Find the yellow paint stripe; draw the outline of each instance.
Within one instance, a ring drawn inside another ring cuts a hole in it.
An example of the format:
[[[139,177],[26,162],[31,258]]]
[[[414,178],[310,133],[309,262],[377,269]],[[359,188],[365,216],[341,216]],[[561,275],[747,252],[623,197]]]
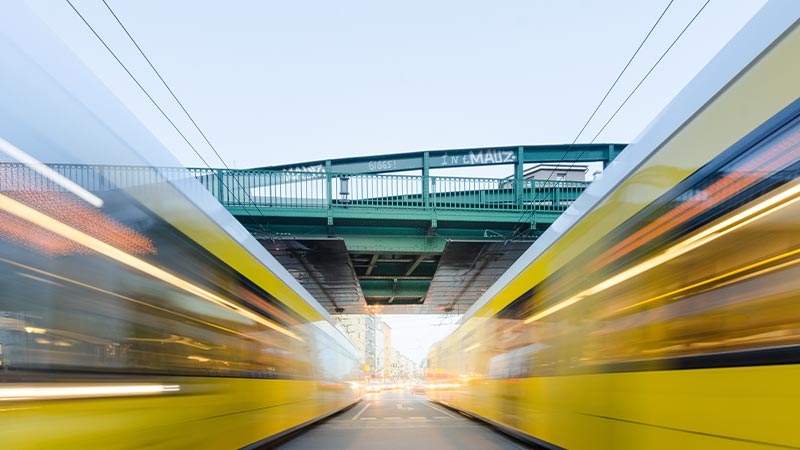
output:
[[[323,320],[322,315],[310,305],[297,293],[284,283],[279,276],[271,271],[233,239],[213,221],[185,199],[183,195],[170,185],[163,183],[139,188],[127,189],[129,194],[156,214],[203,247],[225,263],[273,296],[307,321],[311,322]]]

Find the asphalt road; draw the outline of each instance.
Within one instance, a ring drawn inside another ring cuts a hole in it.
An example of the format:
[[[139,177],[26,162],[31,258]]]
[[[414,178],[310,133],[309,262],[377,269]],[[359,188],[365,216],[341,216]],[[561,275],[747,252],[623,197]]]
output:
[[[422,450],[428,449],[445,450],[479,449],[484,450],[515,450],[531,448],[478,421],[471,420],[428,400],[423,395],[415,395],[408,391],[392,390],[367,395],[361,403],[273,448],[284,450]]]

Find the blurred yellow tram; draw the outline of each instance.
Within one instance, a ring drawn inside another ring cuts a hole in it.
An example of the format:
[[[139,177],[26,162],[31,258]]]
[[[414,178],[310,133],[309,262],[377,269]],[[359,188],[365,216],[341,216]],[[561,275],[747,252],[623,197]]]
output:
[[[432,399],[478,417],[548,448],[591,449],[745,449],[800,448],[800,426],[794,409],[800,402],[800,135],[800,39],[798,3],[770,2],[669,106],[641,137],[627,148],[605,173],[466,315],[458,329],[429,353],[429,371],[459,375],[466,381],[455,389],[427,391]]]

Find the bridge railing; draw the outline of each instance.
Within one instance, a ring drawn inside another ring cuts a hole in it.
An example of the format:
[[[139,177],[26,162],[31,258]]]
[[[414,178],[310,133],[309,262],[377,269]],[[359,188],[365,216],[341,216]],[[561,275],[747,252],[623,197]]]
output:
[[[161,167],[114,165],[54,164],[45,164],[46,168],[67,179],[84,189],[91,192],[96,192],[152,185],[166,181],[193,180],[195,176],[187,172],[185,168],[177,167]],[[63,185],[34,166],[25,163],[9,162],[0,162],[0,190],[9,190],[66,191]]]
[[[228,170],[190,169],[197,179],[225,205],[232,205],[287,208],[328,208],[347,207],[447,209],[493,211],[507,210],[564,211],[590,183],[582,182],[557,180],[524,180],[520,192],[516,191],[514,181],[506,178],[489,178],[376,174],[328,174],[316,172],[265,171],[261,170]]]
[[[329,174],[317,172],[303,172],[193,168],[159,168],[132,166],[112,166],[52,164],[50,168],[87,189],[93,191],[142,186],[166,181],[196,180],[225,206],[253,206],[261,208],[299,208],[330,209],[347,207],[442,210],[491,211],[563,211],[580,195],[589,183],[585,182],[546,180],[523,180],[522,189],[516,190],[514,179],[380,174]],[[3,171],[6,185],[14,170],[23,169],[17,164],[4,164]]]

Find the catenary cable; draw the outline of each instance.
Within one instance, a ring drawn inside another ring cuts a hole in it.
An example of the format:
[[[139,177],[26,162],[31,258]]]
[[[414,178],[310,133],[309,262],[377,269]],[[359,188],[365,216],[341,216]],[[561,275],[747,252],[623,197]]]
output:
[[[606,127],[649,76],[666,55],[683,35],[709,3],[711,0],[707,0],[658,59],[614,113],[605,123],[598,133],[593,137],[589,144],[594,143],[597,138]],[[674,0],[671,0],[652,27],[619,75],[588,119],[569,146],[567,151],[575,144],[608,96],[650,36],[658,24],[662,19],[672,4]],[[518,225],[525,216],[534,213],[533,209],[530,213],[523,213],[518,222]],[[566,155],[566,151],[559,162],[562,163]],[[552,176],[552,172],[545,181],[546,183]],[[585,150],[579,154],[578,159],[584,154]],[[569,167],[575,166],[574,160]],[[537,199],[535,195],[533,202]]]
[[[160,106],[121,60],[74,5],[70,0],[65,0],[69,5],[124,70],[162,115],[171,125],[186,143],[200,159],[208,169],[212,167]],[[144,54],[138,44],[134,43],[167,88],[201,134],[217,156],[226,168],[230,170],[206,137],[177,98],[147,57]],[[250,202],[256,209],[263,216],[263,212],[244,188],[235,176],[233,178]],[[237,197],[228,185],[222,180],[217,172],[213,172],[221,186],[224,186],[226,190],[233,198]],[[109,9],[122,27],[122,24],[114,13]],[[133,39],[123,25],[123,28],[133,42]],[[268,232],[264,229],[265,234],[272,239]]]
[[[692,23],[694,22],[711,0],[707,0],[704,4],[687,25],[683,29],[679,35],[675,39],[661,56],[654,64],[647,73],[615,111],[591,140],[590,143],[593,143],[605,129],[608,125],[616,116],[619,112],[644,82],[666,55],[670,51],[680,38],[687,30]]]

